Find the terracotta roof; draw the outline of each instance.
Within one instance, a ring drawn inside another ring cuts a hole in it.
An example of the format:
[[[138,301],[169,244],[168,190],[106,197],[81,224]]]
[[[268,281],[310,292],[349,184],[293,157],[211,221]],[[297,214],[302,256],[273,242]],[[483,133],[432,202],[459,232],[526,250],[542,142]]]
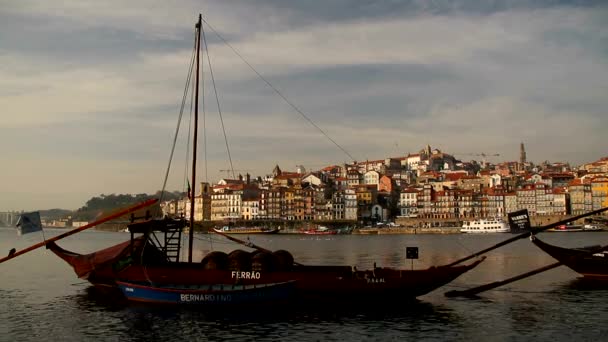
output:
[[[574,177],[574,175],[570,173],[556,172],[549,172],[545,173],[542,173],[543,177],[569,177]]]
[[[427,171],[422,174],[422,176],[430,176],[439,177],[442,175],[438,172],[434,171]]]
[[[450,181],[457,181],[461,179],[465,176],[467,176],[467,174],[465,173],[445,173],[444,175],[444,179]]]
[[[566,193],[566,189],[562,187],[558,187],[553,189],[553,194],[564,194]]]
[[[570,182],[568,185],[575,185],[590,184],[593,178],[589,178],[585,177],[586,178],[577,178]]]
[[[332,165],[328,166],[322,169],[322,171],[324,171],[329,172],[334,170],[338,168],[339,167],[335,165]]]
[[[284,179],[301,178],[302,176],[302,174],[293,172],[284,172],[274,178],[277,179]]]

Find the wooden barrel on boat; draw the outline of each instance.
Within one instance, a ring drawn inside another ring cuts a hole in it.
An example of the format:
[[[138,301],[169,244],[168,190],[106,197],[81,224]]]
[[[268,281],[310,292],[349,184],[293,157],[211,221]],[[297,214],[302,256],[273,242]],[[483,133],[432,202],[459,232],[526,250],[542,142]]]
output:
[[[247,271],[251,270],[251,253],[238,249],[233,251],[228,254],[228,266],[229,270],[236,271]]]
[[[274,271],[276,266],[276,259],[274,254],[270,252],[264,251],[258,251],[254,253],[251,259],[251,263],[252,271],[259,272],[267,272]]]
[[[211,270],[224,270],[228,269],[229,258],[227,254],[223,252],[219,251],[213,251],[208,254],[202,259],[201,263],[204,269]]]
[[[294,259],[291,253],[285,250],[279,250],[272,252],[275,257],[276,267],[276,271],[290,271],[294,263]]]

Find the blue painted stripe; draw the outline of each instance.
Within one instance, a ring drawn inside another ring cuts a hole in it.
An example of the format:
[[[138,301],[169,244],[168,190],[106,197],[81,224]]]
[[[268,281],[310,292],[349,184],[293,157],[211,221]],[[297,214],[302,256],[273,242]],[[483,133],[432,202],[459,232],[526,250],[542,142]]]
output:
[[[173,288],[169,288],[146,286],[119,282],[119,287],[123,293],[129,300],[145,302],[181,304],[241,304],[283,300],[287,299],[292,295],[295,288],[293,282],[273,284],[268,284],[255,287],[243,287],[238,290],[228,290],[224,291],[210,290],[200,290]],[[225,288],[230,288],[232,285],[226,285]]]

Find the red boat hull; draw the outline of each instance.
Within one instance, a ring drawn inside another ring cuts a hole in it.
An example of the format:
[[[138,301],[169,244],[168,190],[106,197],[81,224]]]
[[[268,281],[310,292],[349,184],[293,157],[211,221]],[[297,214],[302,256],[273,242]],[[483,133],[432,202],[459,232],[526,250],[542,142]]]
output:
[[[281,271],[213,269],[205,269],[201,263],[164,263],[156,261],[152,264],[144,265],[131,262],[138,253],[138,247],[133,248],[123,243],[88,255],[81,255],[64,250],[57,246],[50,246],[51,250],[71,265],[79,277],[87,280],[98,287],[117,287],[116,281],[144,284],[149,283],[165,286],[176,284],[183,286],[197,286],[219,284],[240,284],[244,285],[294,282],[296,298],[304,300],[327,301],[363,301],[367,302],[382,301],[389,303],[396,301],[411,300],[434,290],[448,283],[479,264],[482,260],[463,266],[446,266],[432,267],[422,270],[404,270],[389,268],[377,268],[365,271],[354,270],[349,266],[311,266],[293,265],[289,270]]]

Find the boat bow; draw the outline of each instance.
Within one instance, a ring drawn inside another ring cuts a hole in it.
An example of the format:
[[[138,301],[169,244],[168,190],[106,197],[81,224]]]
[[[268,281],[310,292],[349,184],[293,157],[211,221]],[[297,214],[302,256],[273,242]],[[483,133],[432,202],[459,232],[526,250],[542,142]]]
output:
[[[135,249],[142,245],[144,241],[143,238],[137,238],[132,241],[128,241],[88,254],[81,254],[69,251],[59,246],[54,242],[47,243],[47,249],[50,249],[52,252],[72,266],[78,277],[87,280],[92,280],[91,278],[99,277],[99,272],[105,273],[113,269],[113,264],[117,262],[122,258],[129,254]]]
[[[608,245],[602,246],[596,246],[577,248],[567,248],[555,246],[547,243],[539,239],[534,235],[530,238],[535,245],[561,263],[578,273],[588,278],[592,278],[608,280],[608,255],[605,254],[608,250]]]

